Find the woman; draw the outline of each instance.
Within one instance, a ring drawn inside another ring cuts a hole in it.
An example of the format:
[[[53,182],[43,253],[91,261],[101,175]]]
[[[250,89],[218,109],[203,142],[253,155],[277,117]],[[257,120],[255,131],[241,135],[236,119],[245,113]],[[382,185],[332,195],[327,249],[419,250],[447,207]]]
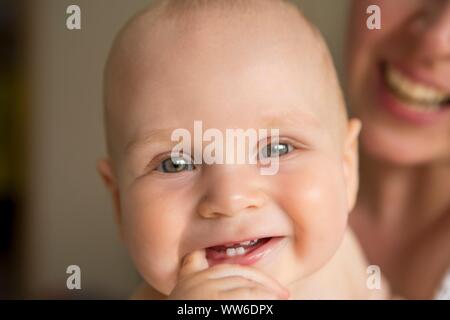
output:
[[[390,282],[393,292],[406,298],[417,299],[427,299],[443,297],[443,284],[450,271],[450,0],[355,0],[352,4],[348,42],[347,63],[347,92],[352,113],[363,121],[363,129],[361,135],[361,183],[357,206],[351,217],[351,222],[371,263],[379,266]],[[370,30],[366,27],[367,7],[374,4],[381,8],[381,30]]]

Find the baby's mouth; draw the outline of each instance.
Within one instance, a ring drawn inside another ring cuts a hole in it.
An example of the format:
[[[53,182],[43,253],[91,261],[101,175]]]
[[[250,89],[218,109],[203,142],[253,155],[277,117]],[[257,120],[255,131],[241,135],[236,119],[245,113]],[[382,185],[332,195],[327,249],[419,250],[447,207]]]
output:
[[[216,259],[223,259],[233,257],[237,255],[244,255],[254,250],[262,245],[271,239],[270,237],[268,238],[262,238],[249,240],[241,242],[234,243],[230,243],[206,248],[206,252],[207,256]]]
[[[280,237],[268,237],[249,239],[244,241],[229,243],[208,247],[205,249],[206,253],[206,257],[210,265],[210,266],[222,263],[233,263],[246,265],[254,263],[273,249],[274,245],[285,237]]]

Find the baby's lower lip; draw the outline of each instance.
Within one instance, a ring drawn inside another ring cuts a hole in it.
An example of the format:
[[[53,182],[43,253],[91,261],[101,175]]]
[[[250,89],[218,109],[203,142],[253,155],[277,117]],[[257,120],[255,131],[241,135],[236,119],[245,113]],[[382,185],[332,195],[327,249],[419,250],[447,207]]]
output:
[[[271,251],[277,242],[278,243],[283,237],[270,237],[258,239],[259,241],[255,246],[247,248],[243,254],[241,249],[240,255],[237,251],[234,256],[229,256],[224,249],[219,251],[218,252],[217,248],[206,248],[206,257],[210,266],[213,266],[219,264],[233,264],[250,265],[255,263]]]

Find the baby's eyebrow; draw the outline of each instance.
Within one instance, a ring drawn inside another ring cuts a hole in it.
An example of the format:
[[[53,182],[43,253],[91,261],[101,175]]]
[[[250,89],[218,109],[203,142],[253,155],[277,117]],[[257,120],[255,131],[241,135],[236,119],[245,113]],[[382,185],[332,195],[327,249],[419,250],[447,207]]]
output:
[[[125,153],[128,154],[134,149],[142,145],[146,145],[151,143],[169,145],[174,143],[170,140],[171,134],[176,128],[166,128],[164,129],[158,129],[147,131],[141,134],[137,134],[126,144],[125,149]]]
[[[282,128],[286,126],[290,126],[305,129],[303,128],[319,129],[322,127],[321,123],[316,116],[308,113],[297,110],[290,110],[288,111],[280,111],[269,113],[267,113],[261,117],[263,126],[259,128],[264,128],[268,129],[273,128]],[[125,145],[125,153],[128,154],[134,149],[142,145],[157,144],[167,146],[173,145],[175,143],[170,139],[172,132],[178,128],[174,128],[154,129],[141,134],[137,134]]]
[[[282,111],[278,111],[275,113],[269,113],[262,116],[263,122],[265,128],[280,128],[287,125],[297,127],[304,127],[314,129],[321,129],[322,125],[318,118],[315,115],[295,109],[294,110]]]

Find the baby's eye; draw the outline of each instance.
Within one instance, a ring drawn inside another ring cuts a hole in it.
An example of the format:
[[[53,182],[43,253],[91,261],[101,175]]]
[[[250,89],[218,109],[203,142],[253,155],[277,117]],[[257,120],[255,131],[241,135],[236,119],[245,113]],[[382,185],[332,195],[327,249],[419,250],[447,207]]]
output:
[[[270,143],[266,145],[261,149],[259,157],[265,157],[263,158],[274,157],[279,157],[292,151],[294,148],[291,144],[287,143]]]
[[[181,157],[173,156],[175,157],[168,158],[162,161],[161,162],[155,170],[160,171],[166,173],[176,173],[181,172],[187,170],[187,171],[191,171],[195,168],[193,164],[192,163],[191,159],[187,159],[187,157]]]

